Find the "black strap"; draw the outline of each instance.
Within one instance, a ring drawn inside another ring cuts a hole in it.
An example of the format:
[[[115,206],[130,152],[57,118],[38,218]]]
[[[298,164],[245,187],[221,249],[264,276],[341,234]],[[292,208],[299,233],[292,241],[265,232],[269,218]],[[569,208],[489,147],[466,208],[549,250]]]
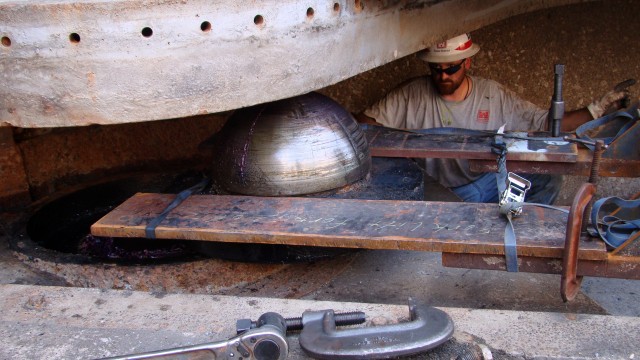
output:
[[[598,236],[609,245],[614,248],[618,247],[628,240],[633,235],[640,231],[640,219],[624,219],[611,215],[605,215],[600,218],[600,211],[602,206],[606,203],[614,203],[618,208],[625,209],[635,209],[640,208],[640,199],[632,200],[625,200],[618,197],[607,197],[598,200],[593,205],[591,215],[591,221],[597,232]]]
[[[497,131],[485,130],[475,130],[453,127],[441,127],[421,129],[401,129],[375,125],[365,124],[360,124],[361,128],[364,130],[379,128],[391,131],[411,133],[419,136],[438,135],[450,135],[476,137],[487,138],[494,138],[498,133]],[[561,137],[534,137],[519,135],[515,133],[504,133],[499,135],[505,138],[536,141],[552,141],[567,142]]]
[[[178,206],[191,195],[196,192],[202,191],[208,183],[209,179],[205,177],[197,184],[185,190],[181,191],[171,203],[156,217],[150,221],[147,225],[145,229],[145,234],[146,238],[152,239],[156,238],[155,234],[155,230],[158,225],[163,221],[170,212]]]

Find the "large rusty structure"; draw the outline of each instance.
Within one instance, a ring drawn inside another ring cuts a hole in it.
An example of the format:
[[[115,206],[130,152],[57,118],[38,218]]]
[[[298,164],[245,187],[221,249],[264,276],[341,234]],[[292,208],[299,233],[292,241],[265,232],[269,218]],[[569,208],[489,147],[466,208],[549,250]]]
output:
[[[162,250],[194,260],[177,263],[153,260],[154,249],[141,249],[147,256],[142,264],[126,266],[66,250],[65,231],[55,225],[75,221],[89,231],[87,212],[108,212],[121,203],[134,209],[132,213],[117,213],[100,225],[140,240],[146,232],[132,222],[161,213],[174,196],[165,194],[134,194],[138,192],[158,193],[171,186],[175,193],[185,188],[193,174],[211,173],[210,167],[226,163],[225,153],[206,142],[234,128],[233,115],[262,104],[317,92],[342,105],[347,113],[358,113],[403,81],[428,71],[413,53],[457,34],[469,32],[482,49],[473,60],[472,74],[497,80],[540,107],[549,107],[553,86],[553,65],[565,64],[564,97],[568,109],[581,108],[623,79],[640,77],[637,12],[640,4],[632,0],[598,1],[562,0],[532,1],[433,0],[429,1],[320,0],[247,2],[190,0],[136,1],[46,1],[0,0],[0,240],[9,244],[0,248],[9,264],[35,272],[40,282],[86,287],[165,292],[302,298],[337,276],[349,266],[353,254],[338,247],[442,252],[444,266],[504,270],[502,239],[482,234],[476,247],[464,243],[470,232],[447,235],[441,226],[416,240],[400,232],[377,238],[374,232],[322,228],[321,220],[354,214],[380,222],[391,207],[406,216],[423,211],[423,202],[412,202],[428,186],[412,172],[401,173],[406,197],[396,198],[385,188],[374,194],[389,200],[357,200],[342,208],[330,199],[266,199],[259,196],[213,198],[221,208],[203,217],[206,227],[185,233],[189,220],[176,215],[174,223],[156,231],[159,238],[274,244],[288,256],[299,257],[291,248],[322,247],[324,261],[292,264],[229,262],[200,257],[220,250],[215,247],[194,255],[177,242]],[[563,298],[577,296],[582,276],[640,278],[638,244],[613,253],[603,244],[574,233],[564,239],[566,222],[579,229],[581,216],[590,197],[612,195],[630,197],[639,193],[640,160],[625,146],[620,152],[603,155],[598,186],[584,186],[593,163],[592,152],[574,144],[571,152],[532,152],[510,158],[510,170],[567,174],[559,205],[574,207],[568,219],[537,211],[526,213],[520,250],[521,272],[562,274]],[[476,170],[495,171],[495,156],[479,147],[449,149],[408,135],[365,129],[371,156],[401,158],[426,157],[470,157]],[[473,226],[502,221],[490,207],[467,205],[459,207],[439,202],[428,210],[435,221],[474,221]],[[301,223],[315,216],[303,230],[295,223],[258,223],[258,218],[280,215]],[[183,204],[185,213],[209,207],[211,198],[193,198]],[[337,193],[367,191],[377,180],[374,175]],[[241,247],[231,260],[257,254]],[[109,193],[110,203],[83,202]],[[354,180],[370,169],[365,161]],[[132,221],[124,228],[117,216]],[[637,99],[639,89],[631,87],[632,96]],[[149,213],[135,213],[144,205]]]
[[[2,122],[18,127],[56,127],[98,124],[113,124],[177,118],[225,111],[294,96],[325,87],[408,55],[455,34],[470,31],[515,15],[576,1],[556,0],[543,2],[533,1],[333,1],[270,1],[255,3],[184,1],[133,2],[127,1],[66,1],[37,3],[22,1],[3,1],[1,18],[3,88],[0,118]]]

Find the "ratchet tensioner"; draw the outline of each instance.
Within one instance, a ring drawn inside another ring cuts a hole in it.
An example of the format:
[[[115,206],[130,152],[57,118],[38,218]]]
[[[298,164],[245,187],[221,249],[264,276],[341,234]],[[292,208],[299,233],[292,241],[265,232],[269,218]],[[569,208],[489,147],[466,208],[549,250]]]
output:
[[[454,328],[452,319],[444,311],[431,307],[418,305],[409,298],[410,321],[383,326],[355,327],[337,331],[337,326],[356,325],[365,322],[364,312],[336,313],[332,310],[312,311],[305,311],[300,318],[286,319],[274,312],[265,313],[256,321],[245,319],[238,320],[236,325],[238,334],[230,339],[198,345],[116,357],[108,359],[180,359],[275,360],[281,360],[287,357],[290,348],[285,334],[289,331],[299,331],[299,342],[301,347],[309,357],[320,359],[382,359],[419,353],[437,347],[452,337]]]

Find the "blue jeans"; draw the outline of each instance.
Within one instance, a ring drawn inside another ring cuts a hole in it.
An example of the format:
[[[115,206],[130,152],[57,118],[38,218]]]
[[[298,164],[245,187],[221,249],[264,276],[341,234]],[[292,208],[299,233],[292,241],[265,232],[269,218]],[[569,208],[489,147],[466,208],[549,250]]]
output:
[[[471,183],[458,187],[450,189],[465,202],[492,203],[497,203],[499,198],[495,173],[485,173],[478,179]],[[531,188],[526,195],[525,201],[530,202],[552,205],[559,193],[562,181],[562,177],[558,175],[530,174],[518,174],[531,182]]]

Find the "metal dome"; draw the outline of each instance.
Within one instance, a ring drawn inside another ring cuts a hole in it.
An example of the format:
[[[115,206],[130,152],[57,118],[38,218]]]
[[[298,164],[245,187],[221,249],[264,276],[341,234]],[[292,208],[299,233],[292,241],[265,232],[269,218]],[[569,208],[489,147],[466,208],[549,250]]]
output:
[[[247,195],[272,196],[300,195],[321,192],[341,187],[361,179],[370,172],[371,158],[365,135],[351,114],[330,98],[317,93],[310,93],[300,96],[237,110],[214,139],[212,178],[217,186],[228,192]]]

